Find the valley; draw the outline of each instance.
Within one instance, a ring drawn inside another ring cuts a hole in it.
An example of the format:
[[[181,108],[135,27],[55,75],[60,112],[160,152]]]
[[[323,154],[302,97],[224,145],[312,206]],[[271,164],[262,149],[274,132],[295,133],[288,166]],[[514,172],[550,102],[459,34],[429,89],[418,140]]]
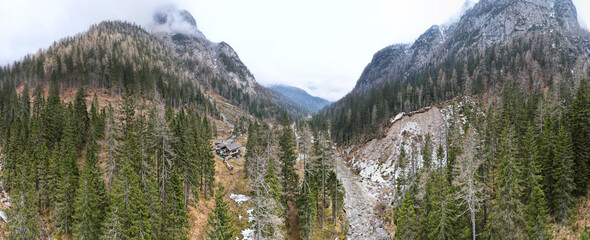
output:
[[[65,38],[0,68],[0,239],[380,239],[553,239],[584,240],[590,237],[590,32],[580,24],[575,3],[569,0],[467,0],[458,19],[431,27],[410,43],[388,45],[375,53],[358,78],[355,87],[335,103],[309,94],[308,90],[332,96],[334,88],[314,82],[314,78],[282,79],[277,69],[255,66],[267,82],[269,76],[307,88],[260,83],[234,48],[224,41],[212,42],[197,26],[197,19],[189,11],[171,5],[152,10],[148,25],[110,19],[90,26],[88,30]],[[340,74],[335,79],[330,85],[341,84]],[[305,47],[304,42],[286,48]],[[299,61],[310,56],[291,56]]]

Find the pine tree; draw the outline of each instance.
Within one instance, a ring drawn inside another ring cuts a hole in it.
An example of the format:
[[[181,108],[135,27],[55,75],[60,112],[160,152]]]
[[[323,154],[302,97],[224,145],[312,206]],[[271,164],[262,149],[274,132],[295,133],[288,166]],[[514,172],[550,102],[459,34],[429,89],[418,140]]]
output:
[[[123,223],[121,218],[122,216],[120,210],[121,205],[118,198],[116,198],[111,201],[112,205],[108,214],[105,220],[105,224],[102,235],[101,235],[100,239],[111,240],[115,240],[124,239],[123,230]]]
[[[539,162],[540,171],[542,179],[542,189],[545,194],[551,214],[555,208],[553,204],[555,195],[554,192],[554,185],[555,181],[553,172],[554,170],[554,158],[556,146],[555,134],[554,132],[555,130],[553,120],[550,115],[544,116],[543,127],[540,136],[538,140],[539,152]]]
[[[335,172],[331,170],[328,177],[328,183],[329,195],[331,199],[332,209],[332,216],[334,225],[336,225],[340,213],[344,206],[344,201],[345,191],[342,185],[338,179]]]
[[[258,124],[257,122],[253,122],[249,125],[248,130],[248,140],[246,145],[246,149],[248,149],[248,150],[245,155],[245,159],[244,166],[245,177],[252,177],[249,175],[253,174],[250,171],[252,164],[253,159],[252,161],[253,156],[252,152],[258,147],[260,143],[259,136]]]
[[[201,190],[203,195],[207,200],[209,195],[213,196],[213,190],[215,178],[215,161],[211,145],[210,140],[212,136],[210,125],[208,118],[204,116],[200,125],[201,127],[199,136],[197,139],[199,166],[200,164]]]
[[[554,213],[557,219],[562,223],[564,223],[569,213],[573,206],[573,198],[572,194],[575,189],[574,174],[571,144],[571,136],[562,125],[559,130],[559,131],[556,141],[554,158],[553,163],[553,178],[555,181],[553,188],[553,199]]]
[[[107,212],[107,200],[106,191],[103,180],[100,177],[100,170],[98,166],[98,149],[92,138],[87,149],[86,158],[79,182],[80,184],[76,194],[75,209],[75,214],[74,219],[76,220],[75,231],[75,239],[98,239],[102,232],[102,229],[104,218]]]
[[[430,239],[452,239],[456,236],[455,229],[456,208],[455,203],[450,185],[442,173],[437,172],[433,174],[432,183],[433,184],[431,192],[430,206],[431,210],[427,217],[429,232],[427,237]]]
[[[490,238],[495,239],[519,239],[524,238],[524,206],[521,201],[521,197],[523,193],[522,170],[522,166],[520,160],[517,155],[518,154],[515,131],[511,124],[506,124],[499,140],[499,147],[497,155],[498,160],[497,169],[498,173],[496,177],[496,188],[495,199],[492,200],[492,210],[490,217],[488,229]]]
[[[49,91],[49,95],[46,103],[41,113],[43,135],[46,141],[48,149],[53,149],[55,143],[60,142],[64,120],[64,116],[62,114],[64,111],[62,104],[61,105],[59,86],[57,81],[52,81],[50,87]]]
[[[52,155],[48,149],[45,143],[41,143],[36,145],[35,154],[37,161],[38,182],[37,187],[39,194],[40,212],[44,212],[48,209],[50,202],[51,196],[53,192],[53,186],[51,186],[51,183],[55,177],[55,172],[53,168],[51,168]]]
[[[524,186],[523,190],[522,201],[524,205],[528,204],[533,195],[534,189],[536,185],[540,185],[542,181],[541,176],[540,163],[539,154],[537,148],[537,144],[535,138],[535,130],[531,122],[529,122],[526,133],[523,147],[521,151],[521,155],[523,158],[522,177]]]
[[[17,197],[13,199],[13,207],[7,211],[8,222],[7,225],[7,232],[10,233],[7,239],[19,239],[35,239],[39,238],[39,217],[37,209],[37,199],[31,172],[34,166],[22,164],[19,168],[20,173],[17,179],[15,179],[16,185],[14,193]],[[27,162],[29,157],[25,152],[20,158],[23,162]]]
[[[283,118],[282,122],[283,128],[282,133],[279,142],[280,148],[280,152],[279,157],[281,161],[281,167],[283,182],[283,203],[285,208],[289,207],[288,203],[294,201],[295,194],[297,189],[298,181],[298,176],[295,171],[294,167],[296,158],[294,150],[295,148],[295,138],[292,130],[289,123],[289,119],[286,112],[283,112]]]
[[[141,162],[141,158],[136,139],[132,132],[128,132],[125,137],[121,155],[121,169],[115,180],[116,183],[112,200],[113,209],[117,209],[118,217],[111,216],[110,219],[120,219],[122,226],[122,230],[123,238],[146,238],[151,236],[151,226],[149,220],[147,201],[144,193],[141,188],[139,172],[139,166]]]
[[[399,239],[417,239],[418,235],[418,220],[414,204],[416,201],[414,193],[410,190],[406,190],[403,200],[403,202],[399,210],[398,217],[396,225],[395,237]]]
[[[318,184],[312,177],[312,173],[310,165],[306,163],[305,167],[304,178],[301,188],[297,196],[297,207],[299,211],[297,216],[299,223],[301,227],[300,236],[304,239],[310,239],[311,235],[311,232],[315,226],[317,218],[318,210],[318,204],[319,202],[317,197],[318,195]]]
[[[534,127],[530,122],[529,124],[525,138],[524,148],[521,155],[524,157],[523,177],[525,186],[523,193],[522,201],[526,206],[527,235],[529,239],[552,239],[547,222],[548,220],[548,214],[547,203],[542,188],[542,179],[538,152],[534,134]]]
[[[587,80],[581,80],[580,85],[576,91],[575,96],[569,109],[569,113],[571,117],[571,129],[572,147],[574,170],[574,181],[576,185],[576,192],[579,194],[585,194],[590,180],[590,100],[590,92]]]
[[[86,99],[87,96],[85,88],[80,87],[77,92],[74,101],[74,110],[73,119],[75,127],[75,134],[76,132],[75,141],[78,152],[81,150],[82,143],[85,142],[89,126],[89,118],[87,110]]]
[[[172,172],[172,176],[170,178],[169,189],[167,192],[168,196],[167,197],[168,203],[164,209],[165,215],[164,213],[163,223],[165,227],[163,229],[163,236],[173,239],[188,239],[188,215],[187,210],[184,203],[183,196],[183,191],[179,177],[176,172]]]
[[[229,213],[229,208],[228,203],[224,200],[225,192],[224,188],[220,183],[215,193],[215,207],[209,215],[207,235],[209,239],[216,240],[227,240],[232,239],[234,234],[234,230],[232,224],[232,219]]]
[[[547,223],[548,219],[548,209],[547,211],[545,196],[538,183],[534,188],[527,210],[526,217],[527,215],[527,227],[528,239],[542,240],[543,239],[552,239],[549,227]]]
[[[77,163],[75,142],[74,125],[70,116],[66,126],[64,129],[63,138],[60,144],[61,157],[58,163],[58,174],[55,197],[55,208],[53,212],[54,220],[56,228],[62,232],[68,237],[71,232],[74,220],[73,215],[75,210],[74,203],[75,198],[71,196],[75,196],[78,183],[79,172]]]

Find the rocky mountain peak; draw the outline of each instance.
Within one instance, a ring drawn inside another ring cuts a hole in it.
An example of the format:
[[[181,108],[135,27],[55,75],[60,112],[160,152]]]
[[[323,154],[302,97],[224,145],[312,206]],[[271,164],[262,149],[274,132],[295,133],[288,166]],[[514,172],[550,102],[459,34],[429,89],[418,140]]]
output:
[[[178,9],[173,6],[169,6],[158,9],[153,16],[152,32],[161,32],[175,34],[181,34],[193,36],[200,38],[205,38],[204,34],[198,29],[196,20],[189,11],[182,9]]]
[[[454,35],[462,37],[467,33],[470,37],[470,42],[475,43],[482,43],[486,45],[512,38],[533,29],[545,29],[570,30],[579,27],[577,16],[576,8],[571,0],[481,0],[463,15],[459,22]]]

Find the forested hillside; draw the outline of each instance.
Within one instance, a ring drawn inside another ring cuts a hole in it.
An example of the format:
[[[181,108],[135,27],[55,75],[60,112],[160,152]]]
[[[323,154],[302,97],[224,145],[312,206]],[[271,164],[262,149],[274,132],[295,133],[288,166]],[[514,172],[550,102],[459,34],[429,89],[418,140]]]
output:
[[[412,44],[389,46],[376,53],[360,77],[353,91],[315,116],[313,122],[329,119],[333,140],[342,147],[341,151],[363,180],[367,189],[377,195],[376,214],[385,224],[385,229],[397,239],[573,239],[587,235],[588,222],[584,202],[588,194],[590,167],[590,106],[588,56],[590,34],[578,25],[575,9],[571,1],[534,0],[526,1],[488,1],[482,0],[465,13],[458,22],[447,26],[433,26]],[[398,124],[403,115],[412,116]]]
[[[458,238],[513,239],[560,239],[565,236],[558,234],[557,229],[565,228],[571,238],[583,234],[587,217],[578,212],[575,204],[580,196],[586,196],[588,191],[590,128],[590,98],[588,81],[583,80],[577,89],[569,106],[557,104],[547,96],[535,94],[523,96],[514,82],[509,82],[503,91],[500,104],[483,109],[481,104],[459,106],[454,118],[449,119],[451,126],[448,133],[446,145],[433,145],[432,136],[427,135],[422,144],[421,150],[406,155],[404,149],[400,149],[396,183],[396,191],[390,209],[383,212],[381,216],[389,224],[393,234],[399,239],[452,239]]]
[[[588,76],[588,49],[590,45],[590,35],[588,31],[579,27],[575,13],[575,6],[569,1],[534,0],[536,1],[482,1],[466,12],[458,22],[447,26],[434,26],[417,39],[412,45],[392,45],[376,53],[371,62],[362,73],[355,88],[346,96],[323,111],[319,115],[330,119],[334,140],[343,144],[359,142],[378,136],[379,131],[390,118],[400,112],[409,112],[461,96],[478,96],[486,102],[495,101],[500,94],[506,82],[514,81],[518,83],[519,90],[525,93],[533,92],[539,94],[547,91],[568,103],[580,78]]]
[[[42,51],[0,69],[0,151],[2,203],[1,213],[6,213],[6,224],[0,224],[1,236],[10,239],[64,238],[69,239],[182,239],[195,238],[234,239],[238,237],[265,239],[298,235],[329,237],[338,236],[345,232],[342,210],[344,193],[334,172],[329,137],[315,138],[315,152],[301,147],[311,145],[310,135],[297,141],[295,131],[308,132],[308,127],[291,127],[296,113],[283,111],[256,82],[252,92],[244,90],[241,85],[228,78],[245,69],[229,67],[239,60],[233,52],[224,62],[224,72],[218,72],[206,63],[178,54],[178,49],[160,34],[153,34],[133,24],[115,21],[101,23],[76,36],[63,39]],[[214,156],[212,140],[230,138],[247,139],[247,156],[230,159]],[[229,191],[247,194],[253,200],[246,204],[251,212],[239,212],[244,208],[228,202]],[[222,112],[232,111],[236,118],[230,122]],[[313,164],[301,163],[297,156],[306,156]],[[235,189],[237,179],[245,189]],[[219,44],[229,55],[228,44]],[[239,168],[226,168],[230,161]],[[275,119],[283,119],[283,124],[278,126]],[[249,215],[248,222],[238,217]]]

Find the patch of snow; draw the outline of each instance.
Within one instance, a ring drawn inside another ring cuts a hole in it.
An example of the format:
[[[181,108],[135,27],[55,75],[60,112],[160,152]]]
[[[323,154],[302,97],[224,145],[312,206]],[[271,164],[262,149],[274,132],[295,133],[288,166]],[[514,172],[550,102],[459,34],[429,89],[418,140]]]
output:
[[[299,153],[298,155],[298,159],[297,157],[296,162],[298,162],[306,157],[305,154]]]
[[[242,194],[230,194],[230,199],[234,200],[239,205],[241,205],[241,203],[251,200],[249,199],[251,198]]]
[[[245,240],[249,240],[254,239],[254,230],[249,228],[245,229],[244,229],[241,233],[243,237],[242,239]]]
[[[0,217],[3,221],[7,223],[8,221],[6,213],[4,211],[0,211]]]
[[[390,121],[392,124],[395,123],[395,122],[403,117],[405,113],[403,112],[398,113],[393,119],[390,120]]]
[[[254,208],[250,209],[247,211],[248,217],[249,215],[248,220],[249,222],[253,222],[255,220],[252,214],[252,213],[254,209]]]

